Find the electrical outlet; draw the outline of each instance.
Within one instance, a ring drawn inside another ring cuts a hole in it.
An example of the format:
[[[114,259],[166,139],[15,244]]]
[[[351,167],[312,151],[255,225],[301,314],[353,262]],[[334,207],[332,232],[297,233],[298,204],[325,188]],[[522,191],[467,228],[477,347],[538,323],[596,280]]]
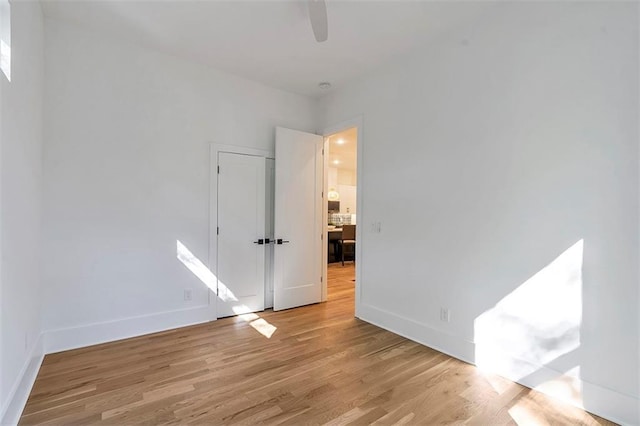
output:
[[[374,233],[380,233],[381,231],[381,222],[374,222],[372,223],[371,224],[371,232]]]
[[[451,318],[450,315],[450,310],[447,308],[441,308],[440,315],[440,317],[441,321],[449,323]]]
[[[191,301],[192,299],[192,289],[185,289],[184,292],[184,301]]]

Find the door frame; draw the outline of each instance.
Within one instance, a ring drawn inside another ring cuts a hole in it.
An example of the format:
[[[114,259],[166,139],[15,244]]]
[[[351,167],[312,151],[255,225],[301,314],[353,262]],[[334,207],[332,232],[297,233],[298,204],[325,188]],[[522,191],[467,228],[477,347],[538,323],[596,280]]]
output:
[[[218,246],[217,230],[218,216],[218,175],[217,171],[218,161],[218,154],[221,152],[244,155],[250,155],[268,158],[275,158],[275,154],[273,150],[266,150],[257,148],[215,143],[210,143],[209,156],[209,215],[208,268],[215,276],[217,281],[218,266],[217,262]],[[209,288],[208,297],[208,302],[213,321],[217,318],[218,311],[217,306],[217,293]]]
[[[363,147],[364,143],[363,132],[363,116],[361,115],[354,118],[337,123],[324,128],[322,134],[324,138],[324,194],[328,194],[328,160],[329,148],[328,137],[333,134],[341,132],[354,127],[357,127],[357,138],[356,199],[357,215],[356,238],[355,257],[357,260],[355,263],[355,316],[359,317],[359,309],[361,302],[362,287],[361,283],[363,278],[362,273],[363,247],[362,240],[364,220],[363,219],[363,195],[364,187],[362,178],[363,174]],[[327,301],[327,250],[324,246],[323,254],[322,301]],[[324,238],[328,238],[326,227],[328,217],[327,207],[328,200],[326,196],[323,198]]]

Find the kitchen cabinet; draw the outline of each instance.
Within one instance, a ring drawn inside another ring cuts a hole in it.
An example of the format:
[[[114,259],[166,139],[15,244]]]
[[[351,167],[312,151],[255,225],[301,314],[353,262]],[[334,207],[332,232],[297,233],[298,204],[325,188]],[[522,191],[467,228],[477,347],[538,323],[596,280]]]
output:
[[[347,213],[354,214],[356,213],[356,186],[348,185],[338,185],[338,191],[340,195],[340,213],[345,214]]]

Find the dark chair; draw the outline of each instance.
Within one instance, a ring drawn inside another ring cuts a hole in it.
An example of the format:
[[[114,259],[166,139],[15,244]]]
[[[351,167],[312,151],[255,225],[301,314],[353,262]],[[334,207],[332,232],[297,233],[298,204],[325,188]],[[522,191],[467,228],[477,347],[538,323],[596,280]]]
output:
[[[356,233],[356,225],[342,225],[342,237],[338,242],[340,247],[342,264],[344,267],[345,252],[345,248],[350,247],[352,250],[354,263],[355,261],[355,255]]]

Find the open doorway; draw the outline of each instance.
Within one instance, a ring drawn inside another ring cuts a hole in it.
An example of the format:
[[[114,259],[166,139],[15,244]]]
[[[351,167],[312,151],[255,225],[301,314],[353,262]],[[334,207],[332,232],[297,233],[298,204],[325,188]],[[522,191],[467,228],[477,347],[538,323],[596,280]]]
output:
[[[325,300],[331,301],[343,297],[344,293],[354,292],[356,280],[358,202],[357,154],[358,150],[358,127],[351,126],[325,136],[325,201],[324,205],[327,227],[323,257],[325,265],[326,287],[327,292]]]

